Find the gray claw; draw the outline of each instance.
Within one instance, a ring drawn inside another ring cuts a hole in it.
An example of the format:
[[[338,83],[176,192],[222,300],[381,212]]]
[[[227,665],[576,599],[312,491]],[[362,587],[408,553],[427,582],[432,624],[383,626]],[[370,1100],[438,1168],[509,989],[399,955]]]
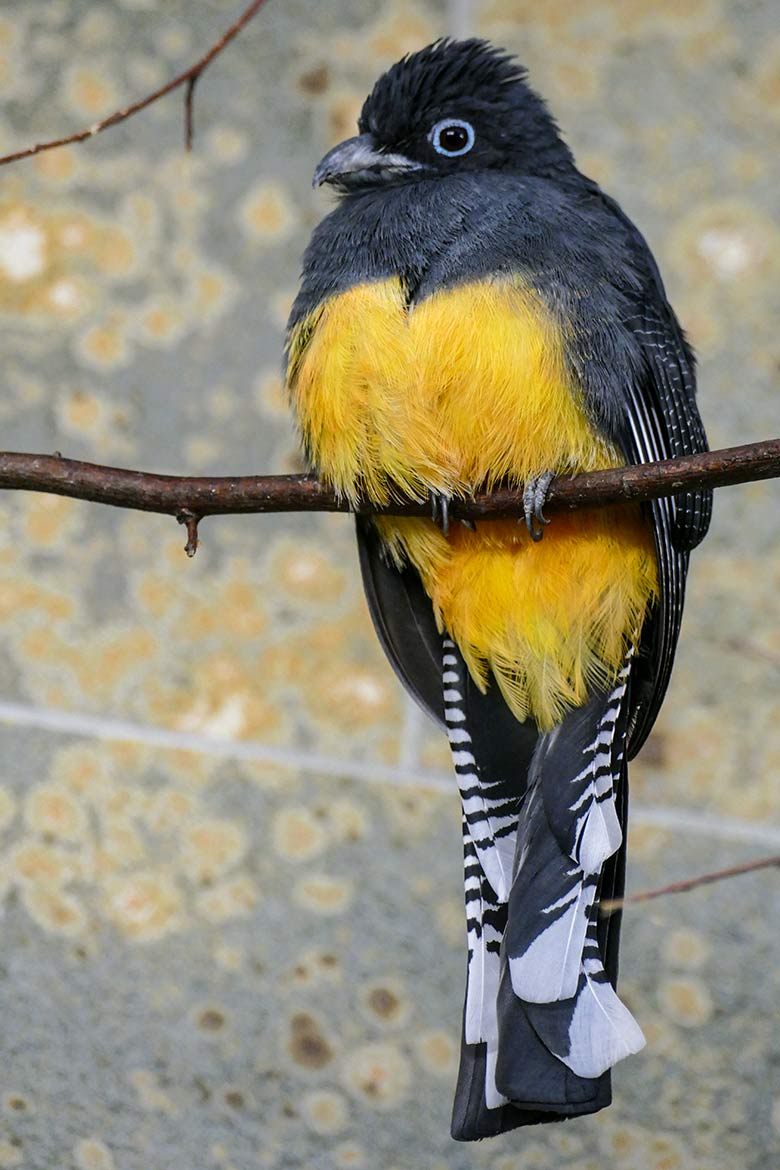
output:
[[[449,515],[450,497],[444,493],[438,492],[432,489],[429,493],[431,505],[431,514],[433,521],[439,525],[444,536],[448,536],[450,519]]]
[[[543,528],[550,522],[544,515],[543,509],[550,484],[555,477],[555,472],[547,471],[538,476],[533,477],[526,482],[523,495],[524,522],[533,541],[538,542],[543,538]]]

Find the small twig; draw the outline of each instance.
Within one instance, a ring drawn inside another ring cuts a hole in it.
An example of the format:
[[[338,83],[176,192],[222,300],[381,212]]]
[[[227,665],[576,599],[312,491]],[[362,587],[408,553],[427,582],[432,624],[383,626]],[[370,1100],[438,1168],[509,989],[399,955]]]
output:
[[[187,542],[185,546],[185,551],[188,557],[193,557],[197,551],[199,546],[198,527],[201,517],[191,511],[183,510],[176,514],[177,521],[181,524],[185,526],[187,534]]]
[[[266,0],[253,0],[240,16],[219,38],[202,57],[186,70],[150,94],[111,114],[85,129],[57,139],[43,142],[0,157],[0,165],[5,165],[59,147],[82,142],[136,114],[180,87],[186,84],[185,103],[185,137],[187,149],[191,149],[193,124],[193,95],[196,84],[208,66],[243,29],[261,8]]]
[[[624,898],[607,900],[601,904],[600,911],[601,915],[609,915],[629,904],[639,903],[674,894],[683,893],[702,886],[722,881],[737,876],[768,868],[780,868],[780,854],[751,862],[703,874],[696,877],[675,882],[662,887],[625,896]]]
[[[198,76],[193,76],[188,80],[185,95],[185,146],[187,151],[191,153],[194,133],[194,92],[198,80]]]

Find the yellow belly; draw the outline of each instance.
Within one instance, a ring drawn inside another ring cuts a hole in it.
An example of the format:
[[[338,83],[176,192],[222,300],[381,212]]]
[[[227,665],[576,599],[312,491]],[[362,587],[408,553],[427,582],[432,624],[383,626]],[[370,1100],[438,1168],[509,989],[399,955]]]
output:
[[[620,453],[597,433],[584,414],[582,395],[567,369],[560,332],[535,294],[516,280],[472,283],[431,296],[407,312],[401,284],[396,280],[358,286],[321,305],[292,332],[287,375],[292,401],[307,448],[322,477],[353,501],[364,496],[381,505],[405,493],[424,499],[431,488],[456,495],[503,480],[521,482],[548,469],[567,473],[622,464]],[[476,681],[483,686],[491,669],[518,719],[531,714],[544,729],[553,726],[566,708],[583,703],[591,686],[614,679],[629,643],[634,640],[658,586],[652,535],[637,506],[557,515],[538,545],[513,521],[481,521],[475,534],[456,524],[446,538],[430,521],[383,517],[377,523],[394,556],[417,566],[440,623],[457,642]]]

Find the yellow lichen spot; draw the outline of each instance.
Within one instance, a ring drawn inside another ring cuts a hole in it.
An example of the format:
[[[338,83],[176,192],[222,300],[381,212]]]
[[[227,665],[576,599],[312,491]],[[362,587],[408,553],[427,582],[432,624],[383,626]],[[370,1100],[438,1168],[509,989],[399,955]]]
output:
[[[429,1030],[418,1035],[415,1040],[415,1051],[420,1062],[425,1069],[436,1075],[452,1079],[457,1069],[458,1050],[452,1035],[447,1032],[436,1030]]]
[[[239,206],[239,221],[246,232],[253,238],[267,242],[285,239],[291,234],[297,223],[297,216],[294,211],[290,193],[282,185],[275,181],[263,181],[257,185],[248,193]]]
[[[241,971],[245,965],[245,953],[242,948],[228,945],[223,943],[218,943],[214,948],[213,953],[213,957],[216,964],[223,970],[235,973]]]
[[[334,1148],[332,1155],[334,1166],[341,1170],[362,1170],[366,1165],[366,1154],[364,1148],[357,1143],[351,1141],[345,1142]]]
[[[182,840],[182,857],[184,868],[190,878],[198,883],[210,882],[221,876],[241,860],[247,850],[247,842],[244,832],[235,822],[214,819],[190,825],[185,829]]]
[[[66,82],[65,93],[66,99],[75,113],[94,118],[110,113],[117,103],[116,92],[112,83],[104,76],[93,70],[82,67],[77,67],[69,72]]]
[[[397,698],[391,690],[388,680],[367,668],[354,666],[347,672],[339,671],[338,675],[312,693],[312,705],[317,714],[335,719],[340,726],[346,729],[356,728],[377,722],[391,714],[395,708]]]
[[[340,89],[329,96],[326,102],[327,127],[326,132],[327,139],[329,144],[334,144],[352,135],[361,111],[363,99],[359,93],[354,90]]]
[[[87,817],[84,809],[71,791],[56,782],[45,782],[37,786],[29,795],[25,803],[25,821],[30,829],[41,834],[67,840],[79,840],[83,838],[88,826]]]
[[[196,1026],[200,1031],[211,1034],[215,1034],[220,1032],[224,1029],[226,1022],[225,1012],[221,1008],[211,1006],[200,1009],[197,1013],[195,1019]]]
[[[179,305],[174,301],[163,300],[151,300],[141,311],[139,321],[140,334],[144,341],[151,345],[170,347],[180,340],[186,330],[186,320]]]
[[[216,438],[203,435],[195,435],[186,440],[184,447],[184,455],[188,464],[196,468],[201,468],[219,458],[223,450],[223,446]]]
[[[77,936],[85,929],[87,921],[84,909],[74,896],[54,887],[31,885],[22,889],[22,901],[30,917],[45,931],[68,936]]]
[[[319,1090],[304,1095],[300,1102],[301,1114],[306,1125],[316,1133],[325,1136],[335,1135],[344,1129],[348,1120],[348,1105],[343,1095],[331,1090]]]
[[[449,945],[453,947],[464,944],[465,938],[465,926],[462,900],[457,903],[453,897],[445,900],[437,900],[434,912],[434,922],[441,937]]]
[[[160,1087],[156,1074],[149,1070],[135,1070],[129,1074],[128,1080],[136,1092],[139,1104],[145,1110],[167,1114],[174,1114],[178,1112],[175,1103],[168,1093]]]
[[[337,915],[343,913],[349,906],[352,896],[352,884],[345,879],[341,879],[322,874],[301,880],[295,888],[295,899],[300,905],[309,910],[324,915]]]
[[[76,390],[65,395],[58,405],[58,414],[61,424],[68,432],[86,436],[93,436],[105,425],[105,412],[103,402],[96,396],[81,390]]]
[[[306,861],[318,855],[325,849],[327,841],[325,832],[321,823],[316,820],[306,807],[288,807],[280,810],[274,818],[272,829],[272,840],[275,851],[281,856],[294,861]]]
[[[168,833],[178,830],[183,826],[194,811],[195,805],[193,798],[189,793],[171,788],[164,788],[157,792],[151,799],[145,811],[145,819],[150,828],[159,833]]]
[[[111,873],[134,866],[141,862],[145,855],[145,850],[141,838],[132,825],[118,818],[113,818],[104,823],[99,845],[95,853],[95,867],[101,873]]]
[[[106,324],[90,326],[77,341],[76,350],[77,354],[87,365],[97,368],[116,368],[127,362],[129,355],[127,341],[123,332],[117,326]]]
[[[168,697],[161,707],[161,717],[181,730],[197,732],[224,739],[233,739],[246,736],[260,738],[279,726],[280,714],[278,707],[264,700],[256,690],[257,682],[255,678],[250,679],[235,660],[217,654],[203,658],[195,670],[194,676],[186,690]]]
[[[49,182],[60,184],[66,184],[74,177],[76,169],[76,155],[72,148],[65,147],[55,150],[44,152],[33,160],[33,167],[39,176]]]
[[[281,588],[286,597],[291,596],[302,601],[331,604],[343,594],[346,581],[344,572],[335,567],[318,546],[305,544],[302,540],[295,542],[284,540],[279,543],[275,549],[271,570],[273,579]]]
[[[327,64],[323,61],[319,61],[315,64],[310,64],[297,75],[296,82],[298,88],[305,94],[311,96],[318,96],[326,91],[330,83],[330,71]]]
[[[114,1170],[115,1162],[110,1149],[99,1139],[92,1137],[79,1141],[74,1148],[73,1155],[78,1170]]]
[[[120,229],[115,227],[101,230],[97,236],[93,250],[94,262],[99,270],[109,276],[116,277],[124,277],[132,273],[136,265],[136,252],[132,239]]]
[[[22,884],[53,888],[69,881],[75,876],[75,859],[73,855],[51,846],[28,838],[23,838],[12,849],[8,857],[9,875],[12,881]]]
[[[48,308],[55,314],[64,319],[72,319],[83,313],[87,307],[88,295],[86,288],[83,283],[70,277],[61,277],[52,281],[45,290],[45,298]]]
[[[707,1022],[713,1014],[714,1006],[708,989],[701,979],[679,977],[667,979],[662,982],[659,991],[659,1001],[662,1008],[673,1021],[685,1027],[697,1027]]]
[[[599,91],[600,81],[600,62],[590,59],[585,54],[576,59],[558,59],[550,69],[548,75],[551,88],[555,90],[559,99],[575,102],[579,104],[593,100]]]
[[[173,881],[164,874],[143,873],[110,882],[107,889],[106,910],[108,916],[125,936],[132,941],[149,942],[160,938],[178,927],[180,923],[182,904],[180,891]]]
[[[297,1064],[309,1070],[320,1070],[333,1060],[333,1047],[325,1035],[319,1022],[307,1012],[300,1012],[292,1016],[289,1023],[288,1050],[293,1061]]]
[[[757,101],[753,108],[767,113],[776,120],[780,120],[780,38],[776,38],[769,43],[759,57],[756,67],[754,84]]]
[[[65,542],[75,526],[78,514],[78,506],[74,500],[52,495],[37,495],[28,497],[24,504],[24,523],[26,539],[32,544],[44,548],[54,548]]]
[[[343,1081],[348,1091],[361,1101],[379,1110],[389,1110],[398,1106],[407,1097],[411,1083],[411,1075],[409,1063],[397,1046],[389,1044],[368,1044],[354,1051],[345,1060],[343,1066]]]
[[[213,318],[225,311],[232,297],[233,287],[224,274],[215,270],[201,270],[193,279],[194,307],[196,314],[207,319]]]
[[[687,928],[673,931],[667,936],[664,949],[665,958],[671,964],[693,969],[701,968],[706,962],[711,950],[709,941],[697,931]]]
[[[413,0],[391,0],[379,10],[381,14],[365,31],[361,31],[350,38],[352,54],[357,60],[371,59],[375,56],[382,60],[390,62],[432,40],[435,34],[435,27],[431,22],[430,14]]]
[[[289,413],[289,403],[282,377],[276,371],[266,371],[256,379],[254,386],[254,400],[257,407],[262,414],[275,418],[286,418]]]
[[[411,1012],[411,1004],[405,992],[396,979],[387,978],[378,982],[372,983],[361,990],[360,999],[364,1014],[372,1021],[386,1027],[399,1026],[407,1021]]]
[[[645,859],[657,857],[664,849],[668,842],[668,832],[651,825],[635,821],[630,827],[629,834],[630,847],[632,856]]]
[[[227,164],[239,162],[246,156],[248,148],[247,136],[229,125],[213,127],[208,133],[206,143],[207,149],[211,158],[220,163]]]
[[[14,1170],[14,1168],[20,1166],[23,1160],[23,1153],[19,1147],[1,1139],[0,1141],[0,1167],[4,1170]]]
[[[10,826],[16,814],[16,801],[12,793],[5,786],[0,786],[0,833]]]
[[[94,239],[94,227],[91,221],[85,216],[72,215],[60,220],[55,239],[58,245],[67,251],[84,252],[90,247]]]
[[[55,757],[52,771],[61,784],[78,796],[87,796],[93,800],[101,794],[105,794],[111,783],[110,767],[101,751],[81,744],[76,744],[60,750]]]
[[[367,814],[364,808],[349,799],[341,799],[328,803],[329,821],[333,835],[342,841],[351,842],[357,841],[365,837],[369,829],[369,822]]]
[[[196,900],[196,910],[200,916],[211,922],[223,922],[249,914],[256,904],[258,895],[255,885],[248,876],[242,875],[218,884],[211,888],[200,893]]]
[[[19,283],[33,279],[42,273],[48,261],[48,245],[45,231],[31,210],[24,206],[12,207],[0,216],[0,275],[9,281]]]
[[[158,619],[171,612],[181,593],[181,587],[170,578],[162,575],[157,572],[149,572],[142,575],[137,581],[135,587],[135,595],[143,609],[150,614],[153,618]]]
[[[744,279],[766,277],[774,268],[780,244],[780,232],[770,219],[753,204],[737,199],[724,199],[697,207],[681,220],[671,234],[669,257],[691,279],[699,282],[714,279],[724,284],[734,283],[742,293]]]

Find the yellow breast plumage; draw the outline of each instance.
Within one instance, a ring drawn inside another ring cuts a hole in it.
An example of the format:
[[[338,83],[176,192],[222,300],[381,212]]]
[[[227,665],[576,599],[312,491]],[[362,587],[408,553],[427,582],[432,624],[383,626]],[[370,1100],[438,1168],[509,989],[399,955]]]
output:
[[[473,282],[435,293],[409,310],[400,280],[361,284],[320,305],[293,330],[289,345],[288,385],[308,452],[323,478],[353,501],[364,496],[381,505],[404,493],[424,499],[431,489],[457,495],[504,479],[519,483],[544,471],[573,472],[621,464],[622,456],[589,422],[578,386],[567,368],[561,331],[534,292],[517,279]],[[543,727],[553,726],[567,706],[582,704],[591,685],[613,678],[657,588],[652,536],[638,508],[628,507],[558,516],[538,545],[532,542],[523,528],[511,522],[483,522],[474,534],[458,526],[446,536],[429,521],[382,517],[378,525],[393,555],[416,565],[443,628],[455,639],[480,686],[491,669],[512,709],[520,719],[530,714]]]

